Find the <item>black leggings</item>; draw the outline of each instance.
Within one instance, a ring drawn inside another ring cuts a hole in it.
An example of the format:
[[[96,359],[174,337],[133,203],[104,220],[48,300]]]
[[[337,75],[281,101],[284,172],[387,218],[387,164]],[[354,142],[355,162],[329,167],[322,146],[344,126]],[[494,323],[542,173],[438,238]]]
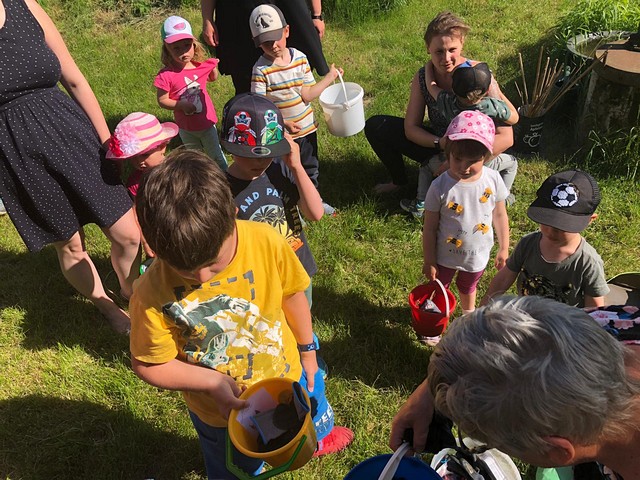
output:
[[[433,156],[440,153],[439,149],[432,147],[424,147],[416,144],[407,139],[405,135],[403,118],[386,115],[378,115],[368,118],[365,127],[365,135],[373,150],[387,168],[395,185],[404,185],[408,183],[403,157],[404,155],[421,164],[428,161]]]

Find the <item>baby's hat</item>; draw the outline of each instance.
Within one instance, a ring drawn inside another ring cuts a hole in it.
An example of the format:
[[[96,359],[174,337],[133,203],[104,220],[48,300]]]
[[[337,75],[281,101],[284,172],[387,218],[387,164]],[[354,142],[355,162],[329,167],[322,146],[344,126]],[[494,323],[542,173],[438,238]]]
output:
[[[452,75],[452,88],[454,93],[460,97],[465,97],[471,92],[479,90],[483,92],[487,92],[491,84],[492,77],[487,63],[479,63],[473,66],[465,66],[464,64],[456,68]]]
[[[268,4],[263,4],[256,7],[251,13],[249,21],[253,40],[256,47],[258,47],[263,43],[281,40],[284,28],[288,25],[281,10],[274,5]]]
[[[187,20],[178,16],[171,16],[165,20],[161,29],[161,35],[163,42],[170,44],[185,39],[196,39],[193,35],[191,26]]]
[[[495,125],[492,119],[479,111],[471,110],[460,112],[450,123],[445,134],[448,139],[453,141],[462,140],[474,140],[482,144],[491,152],[493,152],[493,146],[495,135]]]
[[[179,133],[179,128],[174,122],[166,122],[161,124],[155,116],[144,112],[135,112],[128,115],[118,123],[110,140],[106,158],[117,160],[123,160],[149,151],[161,144],[168,141]]]
[[[536,193],[536,198],[527,210],[527,214],[531,220],[537,223],[550,226],[565,232],[578,233],[585,229],[589,224],[594,213],[601,200],[601,196],[598,185],[594,178],[587,173],[579,170],[569,170],[554,174],[546,179]]]
[[[254,93],[246,93],[235,96],[224,105],[221,138],[221,145],[231,154],[247,158],[273,158],[285,155],[290,152],[290,145],[284,136],[285,130],[283,117],[277,106],[264,96]]]

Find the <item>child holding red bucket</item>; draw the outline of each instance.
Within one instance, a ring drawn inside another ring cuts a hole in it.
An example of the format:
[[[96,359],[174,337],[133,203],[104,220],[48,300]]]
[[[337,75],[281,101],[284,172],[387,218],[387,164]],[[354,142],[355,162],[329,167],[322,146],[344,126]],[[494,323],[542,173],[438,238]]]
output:
[[[494,228],[500,247],[496,255],[495,265],[498,270],[504,267],[508,255],[509,231],[505,200],[509,193],[499,173],[483,165],[491,157],[495,132],[494,124],[491,118],[477,111],[465,111],[454,117],[443,138],[445,155],[449,163],[449,169],[432,183],[425,199],[425,215],[423,233],[423,245],[424,257],[423,272],[429,280],[438,278],[447,288],[457,271],[456,284],[458,288],[462,310],[466,313],[475,310],[476,286],[487,265],[494,242]]]

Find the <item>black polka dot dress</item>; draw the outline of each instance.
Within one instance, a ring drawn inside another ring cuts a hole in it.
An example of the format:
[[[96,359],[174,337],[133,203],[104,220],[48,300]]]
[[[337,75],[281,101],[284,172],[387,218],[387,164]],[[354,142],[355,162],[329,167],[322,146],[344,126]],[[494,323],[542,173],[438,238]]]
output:
[[[6,16],[4,25],[0,27],[0,195],[15,226],[30,251],[37,251],[52,242],[67,240],[85,224],[95,223],[102,227],[109,227],[131,208],[131,202],[120,180],[115,162],[104,160],[97,134],[83,110],[57,86],[61,71],[58,59],[45,43],[43,30],[22,0],[2,0]]]

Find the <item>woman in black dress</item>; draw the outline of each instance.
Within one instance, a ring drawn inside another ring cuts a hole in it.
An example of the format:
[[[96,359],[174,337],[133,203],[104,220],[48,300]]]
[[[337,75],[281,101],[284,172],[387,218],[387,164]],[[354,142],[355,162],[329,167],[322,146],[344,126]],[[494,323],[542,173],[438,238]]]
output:
[[[116,165],[104,159],[101,147],[110,137],[110,132],[94,93],[72,58],[53,22],[35,0],[0,0],[0,195],[16,228],[30,251],[38,251],[48,244],[54,244],[63,275],[76,290],[91,300],[118,332],[128,332],[130,318],[107,295],[94,265],[85,250],[83,224],[94,223],[99,225],[111,242],[111,260],[120,283],[122,297],[129,297],[132,292],[132,283],[137,276],[137,258],[140,239],[129,197],[120,181]],[[65,95],[57,86],[59,80],[70,95]]]

